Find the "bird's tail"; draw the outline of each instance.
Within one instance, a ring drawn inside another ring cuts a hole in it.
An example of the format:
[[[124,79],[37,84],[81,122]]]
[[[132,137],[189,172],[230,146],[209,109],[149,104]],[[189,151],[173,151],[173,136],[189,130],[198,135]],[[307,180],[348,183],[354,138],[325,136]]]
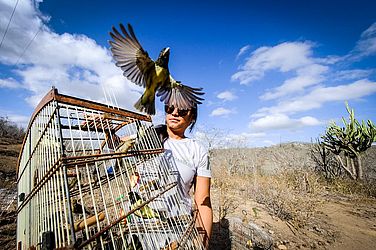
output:
[[[142,112],[144,112],[150,115],[155,115],[155,103],[154,98],[151,100],[144,101],[144,95],[142,95],[138,101],[134,104],[134,107],[138,110]]]

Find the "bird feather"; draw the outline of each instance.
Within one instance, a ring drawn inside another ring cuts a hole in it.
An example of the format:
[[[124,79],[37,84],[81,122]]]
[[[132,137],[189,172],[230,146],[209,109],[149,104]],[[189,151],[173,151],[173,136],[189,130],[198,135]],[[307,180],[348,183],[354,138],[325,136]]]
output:
[[[127,28],[122,24],[120,24],[120,31],[113,27],[110,35],[113,40],[109,42],[113,56],[116,62],[116,66],[121,68],[125,77],[136,84],[145,88],[145,91],[139,100],[136,102],[135,107],[139,110],[152,115],[155,114],[155,96],[156,94],[165,105],[172,105],[180,109],[187,109],[191,108],[196,104],[201,104],[204,99],[201,97],[204,93],[201,88],[194,88],[184,85],[172,78],[168,69],[169,53],[169,48],[163,48],[157,60],[153,61],[142,47],[136,36],[132,26],[128,24]]]

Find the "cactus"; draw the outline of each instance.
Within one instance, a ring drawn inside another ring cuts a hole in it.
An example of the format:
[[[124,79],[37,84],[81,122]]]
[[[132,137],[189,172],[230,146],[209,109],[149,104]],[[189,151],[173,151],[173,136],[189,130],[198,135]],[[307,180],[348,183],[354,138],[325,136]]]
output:
[[[376,141],[376,127],[370,119],[366,122],[362,120],[361,123],[355,119],[355,114],[354,110],[350,108],[346,101],[346,108],[349,115],[349,121],[342,117],[344,127],[340,127],[334,122],[329,123],[324,136],[321,137],[326,148],[336,154],[342,166],[353,179],[363,179],[363,174],[360,155],[370,147],[371,147],[372,143]],[[342,152],[346,159],[346,164],[343,163],[340,156]]]

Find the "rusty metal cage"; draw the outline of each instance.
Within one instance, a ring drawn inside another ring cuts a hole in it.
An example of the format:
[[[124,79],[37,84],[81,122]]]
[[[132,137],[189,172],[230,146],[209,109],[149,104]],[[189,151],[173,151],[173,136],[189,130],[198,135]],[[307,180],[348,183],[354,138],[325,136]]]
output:
[[[203,249],[200,236],[195,226],[197,213],[181,201],[182,197],[179,189],[177,172],[165,156],[163,148],[154,128],[150,117],[121,109],[108,106],[98,103],[60,94],[54,87],[42,100],[31,118],[22,147],[17,168],[18,200],[17,213],[17,249],[53,249],[58,248],[99,249]]]

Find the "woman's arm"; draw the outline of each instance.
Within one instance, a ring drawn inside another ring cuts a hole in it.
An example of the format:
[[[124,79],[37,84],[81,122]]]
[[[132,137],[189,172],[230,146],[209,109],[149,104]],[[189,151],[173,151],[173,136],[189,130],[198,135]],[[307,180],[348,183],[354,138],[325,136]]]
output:
[[[199,214],[197,224],[205,230],[207,237],[204,237],[203,243],[207,249],[209,245],[209,240],[211,235],[213,219],[213,215],[212,210],[210,196],[210,178],[206,177],[197,176],[196,181],[194,198],[198,208]]]

